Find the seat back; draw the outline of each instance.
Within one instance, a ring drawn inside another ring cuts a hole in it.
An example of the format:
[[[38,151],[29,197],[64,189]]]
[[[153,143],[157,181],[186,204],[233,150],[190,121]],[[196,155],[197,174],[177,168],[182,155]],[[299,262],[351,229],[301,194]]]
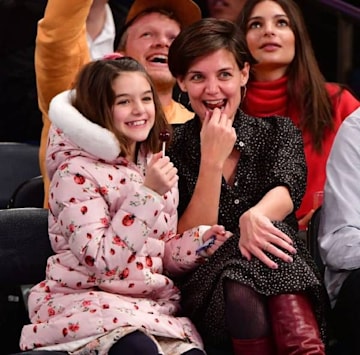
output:
[[[53,252],[50,243],[48,233],[48,210],[43,208],[14,208],[0,210],[0,327],[0,331],[2,342],[1,354],[8,354],[20,351],[19,346],[19,341],[21,330],[24,324],[29,323],[26,306],[26,295],[22,290],[22,286],[35,284],[41,281],[45,278],[45,274],[47,259]]]
[[[1,168],[0,177],[0,209],[6,208],[9,200],[13,192],[21,183],[33,177],[40,175],[39,158],[39,148],[38,146],[25,143],[7,142],[0,142],[0,164]]]
[[[42,208],[44,203],[44,186],[43,179],[42,175],[40,175],[27,180],[20,184],[17,188],[13,193],[8,203],[7,208],[14,208],[35,207]]]
[[[0,210],[0,284],[14,285],[31,284],[36,283],[44,279],[47,259],[53,252],[50,243],[48,233],[48,210],[43,208],[16,208]]]
[[[325,269],[325,267],[322,261],[319,250],[318,237],[318,233],[320,221],[321,213],[321,206],[316,209],[309,222],[307,232],[307,246],[319,269],[323,276]]]

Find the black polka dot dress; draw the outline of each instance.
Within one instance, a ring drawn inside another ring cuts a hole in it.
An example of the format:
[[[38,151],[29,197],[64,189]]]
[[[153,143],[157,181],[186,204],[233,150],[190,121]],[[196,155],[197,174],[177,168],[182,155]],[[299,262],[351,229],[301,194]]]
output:
[[[285,263],[269,254],[267,255],[279,264],[278,270],[271,270],[254,256],[249,262],[241,254],[238,246],[239,234],[239,216],[258,202],[269,190],[280,185],[288,187],[294,203],[295,209],[299,207],[306,186],[306,168],[301,133],[288,118],[273,116],[260,119],[246,115],[239,110],[233,124],[237,134],[235,148],[240,151],[240,158],[236,173],[234,184],[229,187],[223,178],[222,183],[218,221],[234,234],[207,262],[198,267],[195,271],[178,282],[182,295],[183,312],[194,321],[205,342],[216,344],[228,341],[228,334],[226,329],[223,290],[224,279],[228,278],[249,286],[261,294],[268,296],[285,293],[306,292],[312,300],[323,338],[325,339],[324,303],[326,299],[324,286],[317,268],[303,242],[297,238],[297,223],[294,212],[281,222],[273,222],[277,227],[293,239],[297,254],[293,256],[293,263]],[[196,117],[187,123],[175,128],[173,141],[168,153],[172,161],[178,169],[180,198],[179,217],[186,208],[194,190],[199,171],[200,157],[200,120]]]

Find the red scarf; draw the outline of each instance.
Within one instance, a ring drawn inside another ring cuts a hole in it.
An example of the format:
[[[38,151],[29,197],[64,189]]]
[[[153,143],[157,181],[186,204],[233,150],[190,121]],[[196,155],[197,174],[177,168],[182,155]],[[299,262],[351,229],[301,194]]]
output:
[[[310,136],[307,132],[303,133],[305,155],[308,169],[307,188],[301,205],[296,213],[298,218],[302,217],[310,211],[313,207],[313,197],[315,192],[323,190],[325,181],[326,163],[337,129],[345,118],[359,106],[359,101],[352,96],[346,89],[340,96],[336,95],[339,90],[339,85],[326,83],[326,88],[333,100],[334,112],[334,131],[328,131],[323,140],[323,151],[320,153],[314,151]],[[288,81],[286,76],[277,80],[268,82],[249,82],[247,86],[247,91],[242,108],[244,112],[253,116],[261,117],[273,115],[279,115],[291,118],[294,124],[298,126],[299,120],[299,116],[295,110],[288,105],[287,85]]]

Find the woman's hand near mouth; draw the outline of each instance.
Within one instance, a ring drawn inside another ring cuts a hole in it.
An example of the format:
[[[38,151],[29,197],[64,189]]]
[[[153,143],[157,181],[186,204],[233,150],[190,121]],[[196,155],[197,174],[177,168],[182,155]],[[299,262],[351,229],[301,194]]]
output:
[[[235,130],[232,126],[232,122],[224,112],[223,114],[219,108],[215,108],[212,112],[206,110],[205,116],[202,123],[202,127],[200,136],[201,140],[201,159],[205,161],[210,161],[222,167],[227,158],[233,150],[236,139],[236,134]]]

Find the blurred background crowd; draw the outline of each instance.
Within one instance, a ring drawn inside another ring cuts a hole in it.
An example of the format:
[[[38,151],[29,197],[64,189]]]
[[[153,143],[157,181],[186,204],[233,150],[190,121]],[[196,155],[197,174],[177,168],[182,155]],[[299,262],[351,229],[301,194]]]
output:
[[[0,141],[25,142],[35,144],[39,144],[42,125],[41,114],[38,108],[34,64],[34,53],[37,28],[37,23],[43,16],[47,0],[0,0],[0,111],[1,115],[0,126]],[[358,6],[358,0],[337,1],[323,0],[298,0],[297,2],[302,8],[315,52],[321,70],[327,81],[339,82],[348,85],[359,97],[360,93],[360,11],[346,11],[346,5]],[[226,18],[234,20],[240,10],[244,0],[196,0],[204,17],[212,16]],[[132,0],[109,0],[109,4],[113,14],[117,34],[119,35]],[[339,3],[343,3],[340,9],[333,6]],[[174,92],[174,98],[178,99],[178,95]]]

